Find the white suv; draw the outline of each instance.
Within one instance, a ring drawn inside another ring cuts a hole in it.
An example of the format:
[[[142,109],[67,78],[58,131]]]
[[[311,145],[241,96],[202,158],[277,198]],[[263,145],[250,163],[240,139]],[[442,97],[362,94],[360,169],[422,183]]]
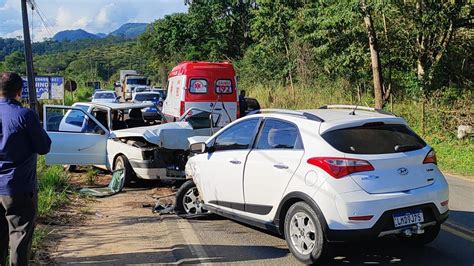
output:
[[[177,197],[176,208],[178,212],[195,213],[205,210],[233,219],[283,234],[293,255],[304,263],[313,263],[327,253],[330,242],[336,242],[379,237],[394,234],[412,244],[425,244],[434,240],[439,232],[440,226],[448,217],[448,184],[436,164],[435,152],[409,128],[403,119],[386,112],[370,108],[350,106],[326,106],[319,109],[302,111],[264,110],[233,122],[215,134],[205,143],[191,143],[191,151],[197,154],[189,159],[186,166],[186,176],[193,179],[183,185]]]

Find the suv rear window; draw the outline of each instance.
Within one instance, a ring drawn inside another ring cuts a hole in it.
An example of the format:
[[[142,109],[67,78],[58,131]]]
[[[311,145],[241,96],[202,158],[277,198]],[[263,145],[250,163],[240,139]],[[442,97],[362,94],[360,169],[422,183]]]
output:
[[[404,152],[420,149],[426,146],[426,143],[410,129],[406,125],[395,124],[372,123],[361,126],[349,128],[340,129],[324,133],[322,136],[330,145],[341,152],[355,154],[382,154]]]

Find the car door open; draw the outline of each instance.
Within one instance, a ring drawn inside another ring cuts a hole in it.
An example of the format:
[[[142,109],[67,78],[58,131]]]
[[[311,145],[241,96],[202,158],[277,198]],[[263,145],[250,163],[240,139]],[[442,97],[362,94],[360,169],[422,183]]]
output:
[[[45,157],[46,163],[51,164],[82,165],[106,165],[107,159],[106,145],[109,134],[108,130],[95,118],[80,108],[65,106],[61,106],[45,105],[43,109],[43,126],[52,141],[51,150]]]

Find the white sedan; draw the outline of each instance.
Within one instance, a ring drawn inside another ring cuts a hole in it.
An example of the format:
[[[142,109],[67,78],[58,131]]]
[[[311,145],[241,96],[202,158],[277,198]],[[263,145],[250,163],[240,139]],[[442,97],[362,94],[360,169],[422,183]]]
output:
[[[403,119],[379,110],[353,106],[330,106],[320,109],[297,112],[281,110],[262,111],[258,114],[249,115],[230,124],[215,134],[207,142],[191,144],[191,151],[197,154],[190,158],[186,166],[186,175],[191,179],[184,184],[177,196],[176,210],[181,213],[198,213],[205,210],[284,235],[290,250],[296,258],[305,263],[314,263],[327,254],[331,242],[347,241],[366,238],[375,238],[387,235],[397,235],[409,244],[423,245],[434,240],[440,231],[440,225],[448,218],[448,184],[438,168],[434,150],[410,129]]]
[[[118,103],[120,98],[114,91],[96,91],[92,97],[92,101],[90,102],[97,103]]]
[[[146,179],[184,179],[184,167],[189,154],[189,145],[188,138],[195,137],[207,139],[212,133],[212,129],[219,118],[211,126],[210,113],[194,111],[192,115],[184,117],[178,122],[155,125],[151,121],[143,119],[142,109],[155,106],[151,103],[76,103],[72,106],[60,106],[44,105],[44,127],[52,141],[51,151],[45,157],[47,164],[73,165],[90,165],[103,166],[109,170],[125,169],[125,182],[129,183],[137,178]]]

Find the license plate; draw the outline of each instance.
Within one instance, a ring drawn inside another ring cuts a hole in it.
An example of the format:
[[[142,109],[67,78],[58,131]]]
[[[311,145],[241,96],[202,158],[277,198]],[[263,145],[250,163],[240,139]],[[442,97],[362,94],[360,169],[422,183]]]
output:
[[[395,227],[399,227],[414,224],[420,223],[424,222],[424,219],[422,210],[415,210],[413,211],[409,211],[401,213],[397,213],[393,215],[393,218]]]

